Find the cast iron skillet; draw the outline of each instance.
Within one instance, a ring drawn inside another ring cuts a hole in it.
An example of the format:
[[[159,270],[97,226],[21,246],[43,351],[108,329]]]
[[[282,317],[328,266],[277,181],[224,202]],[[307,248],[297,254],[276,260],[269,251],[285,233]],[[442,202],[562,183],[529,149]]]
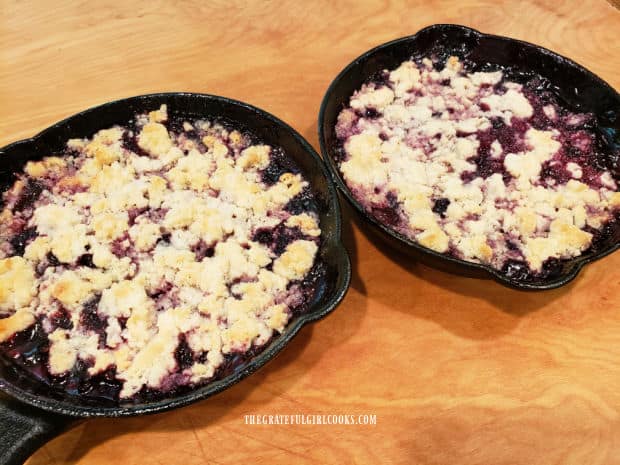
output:
[[[413,57],[437,56],[441,61],[451,55],[456,55],[474,64],[477,69],[510,67],[526,75],[532,72],[537,73],[548,79],[553,86],[552,91],[571,108],[580,112],[591,112],[597,117],[604,141],[609,148],[620,148],[620,95],[599,77],[572,61],[539,46],[506,37],[484,34],[470,28],[458,25],[440,24],[426,27],[414,35],[398,39],[381,45],[363,54],[347,66],[333,81],[325,94],[320,110],[318,125],[320,146],[324,158],[340,192],[371,227],[370,231],[380,239],[417,260],[439,269],[461,275],[480,278],[492,278],[504,285],[519,289],[532,290],[552,289],[566,284],[576,277],[583,266],[620,248],[620,226],[616,223],[608,238],[598,250],[565,262],[556,274],[543,280],[526,282],[511,279],[491,267],[450,257],[426,248],[387,227],[365,211],[361,204],[354,198],[342,178],[337,165],[339,145],[335,132],[335,126],[338,114],[348,103],[350,96],[366,82],[385,69],[394,69],[404,61]],[[614,166],[618,169],[618,160],[613,160]]]
[[[88,137],[99,130],[117,124],[126,124],[135,114],[156,109],[162,104],[168,104],[169,115],[187,118],[220,118],[248,130],[269,145],[282,148],[295,162],[311,185],[319,205],[320,222],[323,233],[318,256],[327,270],[316,285],[317,290],[305,311],[295,314],[282,334],[274,338],[263,351],[240,364],[225,377],[191,391],[158,401],[135,404],[107,404],[57,392],[20,370],[0,355],[0,389],[11,397],[0,397],[0,464],[20,464],[42,444],[70,426],[80,418],[99,417],[120,417],[160,412],[183,406],[209,397],[226,389],[252,373],[269,361],[298,333],[302,326],[325,316],[343,299],[350,281],[351,269],[349,257],[340,240],[341,218],[336,191],[320,158],[309,144],[292,128],[277,118],[255,107],[227,98],[203,94],[181,93],[166,93],[140,96],[111,102],[82,112],[52,126],[31,139],[16,142],[0,150],[0,187],[3,191],[14,182],[14,173],[21,170],[26,161],[40,158],[60,149],[69,138]]]

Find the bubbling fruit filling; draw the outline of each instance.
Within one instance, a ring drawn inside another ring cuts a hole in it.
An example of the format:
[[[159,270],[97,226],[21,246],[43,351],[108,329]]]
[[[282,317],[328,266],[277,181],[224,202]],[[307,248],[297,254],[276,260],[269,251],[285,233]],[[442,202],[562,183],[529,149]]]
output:
[[[0,354],[44,381],[66,393],[126,402],[157,398],[197,386],[226,375],[261,351],[274,336],[282,332],[295,312],[302,312],[314,295],[324,269],[317,255],[321,235],[317,205],[309,185],[293,162],[278,149],[256,142],[253,136],[212,120],[186,121],[168,117],[166,106],[136,117],[130,124],[98,131],[91,139],[69,139],[64,152],[28,163],[11,188],[3,196],[0,231]]]
[[[515,280],[539,280],[557,273],[564,261],[591,250],[606,239],[619,216],[618,170],[613,161],[620,159],[620,151],[605,146],[593,115],[571,112],[549,90],[540,76],[531,76],[523,83],[514,82],[506,70],[469,72],[463,61],[451,56],[443,65],[428,58],[405,61],[396,69],[384,72],[354,93],[337,118],[336,132],[339,142],[339,169],[353,195],[369,214],[401,234],[429,249],[464,260],[489,265]]]

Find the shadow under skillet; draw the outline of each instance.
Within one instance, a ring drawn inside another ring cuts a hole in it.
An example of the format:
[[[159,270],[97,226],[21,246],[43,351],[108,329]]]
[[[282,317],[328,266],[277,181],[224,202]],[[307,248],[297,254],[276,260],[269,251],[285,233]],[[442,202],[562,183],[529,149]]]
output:
[[[492,280],[468,278],[430,268],[399,252],[383,241],[347,203],[341,202],[343,220],[354,224],[361,234],[385,259],[391,261],[385,266],[398,268],[398,279],[394,279],[395,272],[383,267],[375,267],[366,278],[367,283],[362,282],[358,273],[364,273],[368,265],[359,265],[360,261],[356,250],[350,249],[352,262],[356,264],[352,286],[356,288],[361,287],[371,299],[395,310],[427,320],[433,321],[453,334],[470,339],[493,339],[509,333],[519,324],[522,317],[549,306],[574,288],[574,282],[560,288],[541,292],[530,292],[511,289],[501,285]],[[430,293],[420,305],[420,289],[416,279],[427,283],[421,292]],[[468,305],[460,303],[461,299],[468,299]],[[368,278],[372,278],[375,282],[369,287]],[[346,234],[343,238],[346,245],[349,239]]]

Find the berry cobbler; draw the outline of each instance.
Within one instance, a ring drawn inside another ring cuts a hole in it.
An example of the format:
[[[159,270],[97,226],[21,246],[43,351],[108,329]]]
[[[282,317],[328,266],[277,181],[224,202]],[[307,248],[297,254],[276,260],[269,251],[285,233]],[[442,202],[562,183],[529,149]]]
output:
[[[563,260],[578,256],[592,248],[618,219],[620,200],[617,171],[608,160],[618,159],[619,153],[610,155],[596,131],[594,115],[574,112],[565,107],[539,76],[529,76],[525,82],[513,81],[506,70],[470,72],[464,61],[451,57],[443,64],[428,58],[404,61],[397,69],[386,71],[357,90],[337,118],[336,132],[339,142],[339,169],[352,194],[370,215],[399,233],[434,251],[468,261],[488,265],[515,279],[542,279]]]
[[[4,194],[0,230],[0,353],[50,385],[66,392],[125,401],[146,399],[199,385],[229,373],[232,368],[257,353],[275,334],[282,332],[295,311],[302,311],[315,289],[320,266],[317,254],[321,233],[314,195],[298,168],[281,150],[257,142],[252,134],[236,130],[224,122],[203,120],[189,121],[168,116],[166,105],[147,114],[139,115],[125,126],[115,126],[98,132],[90,139],[69,139],[64,152],[29,162],[12,187]]]

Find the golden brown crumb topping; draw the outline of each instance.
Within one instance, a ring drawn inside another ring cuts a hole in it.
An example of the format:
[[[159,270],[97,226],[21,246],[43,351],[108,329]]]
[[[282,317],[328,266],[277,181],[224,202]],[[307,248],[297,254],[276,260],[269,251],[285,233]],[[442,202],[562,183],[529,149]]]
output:
[[[166,106],[137,118],[135,130],[118,126],[97,132],[92,138],[68,141],[73,156],[48,158],[27,164],[24,176],[9,194],[3,217],[13,221],[14,226],[3,226],[0,253],[0,343],[40,321],[49,337],[48,371],[53,377],[71,371],[78,362],[87,364],[90,376],[114,368],[116,378],[122,382],[121,398],[129,398],[144,388],[159,389],[172,379],[178,384],[194,384],[212,377],[228,353],[242,353],[267,342],[274,333],[284,330],[292,311],[304,296],[299,284],[314,266],[321,232],[316,211],[289,212],[286,205],[309,186],[299,173],[284,169],[268,184],[261,179],[277,154],[270,145],[254,145],[246,135],[207,121],[185,122],[180,130],[170,131]],[[45,185],[36,201],[26,208],[17,208],[18,199],[35,179]],[[18,218],[21,231],[35,231],[21,242],[22,252],[18,254],[10,236]],[[57,324],[58,315],[64,315],[65,323]]]

